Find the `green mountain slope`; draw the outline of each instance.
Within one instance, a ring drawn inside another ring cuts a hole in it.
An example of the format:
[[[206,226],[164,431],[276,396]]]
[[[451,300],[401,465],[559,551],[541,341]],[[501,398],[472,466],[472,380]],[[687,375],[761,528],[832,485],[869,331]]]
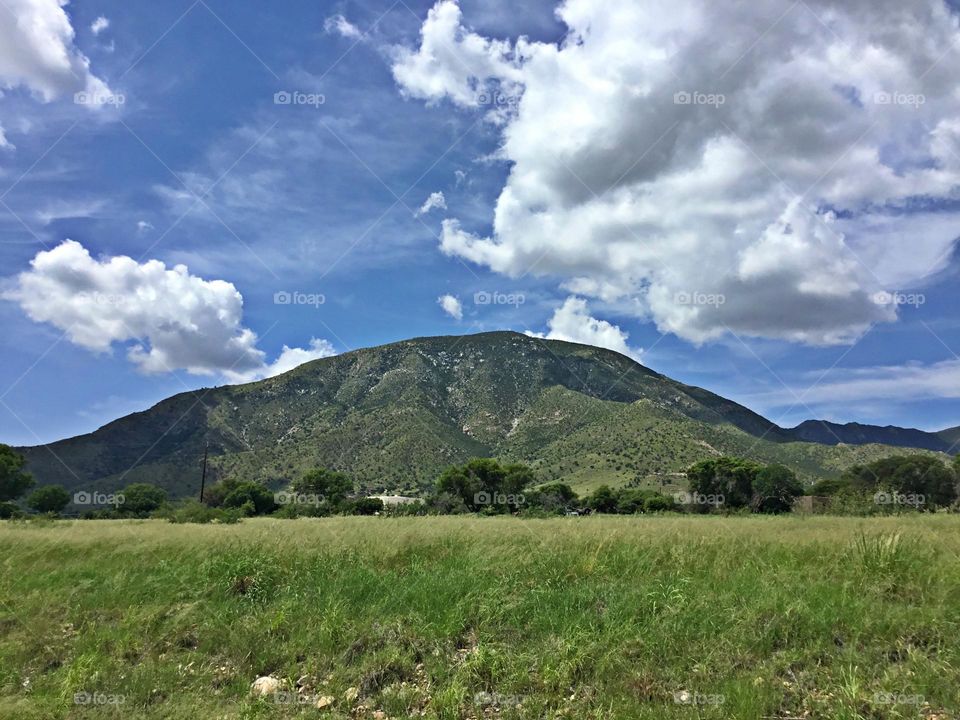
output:
[[[849,464],[896,452],[881,445],[833,446],[793,441],[791,434],[746,408],[707,391],[678,383],[614,352],[572,343],[536,339],[508,331],[465,336],[413,339],[307,363],[284,375],[247,385],[222,387],[177,395],[144,412],[124,417],[90,434],[42,446],[21,449],[40,483],[60,483],[69,488],[110,490],[138,480],[164,485],[174,496],[197,492],[204,448],[209,446],[211,479],[233,475],[281,486],[310,467],[321,465],[349,472],[364,489],[412,492],[431,483],[443,467],[476,456],[494,456],[534,463],[543,479],[565,479],[583,487],[597,481],[653,483],[703,458],[726,452],[790,464],[808,479],[830,476]]]

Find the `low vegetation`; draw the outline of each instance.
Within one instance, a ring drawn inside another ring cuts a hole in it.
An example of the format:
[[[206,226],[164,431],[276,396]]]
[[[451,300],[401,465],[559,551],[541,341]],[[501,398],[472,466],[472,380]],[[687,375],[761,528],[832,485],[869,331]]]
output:
[[[153,720],[289,718],[442,719],[636,718],[642,720],[829,718],[833,720],[955,719],[960,711],[960,517],[915,513],[898,517],[852,518],[753,515],[749,517],[662,515],[529,519],[506,516],[249,519],[237,525],[173,525],[158,520],[0,522],[0,718],[23,720],[134,718]],[[250,687],[258,677],[267,693],[255,697]]]

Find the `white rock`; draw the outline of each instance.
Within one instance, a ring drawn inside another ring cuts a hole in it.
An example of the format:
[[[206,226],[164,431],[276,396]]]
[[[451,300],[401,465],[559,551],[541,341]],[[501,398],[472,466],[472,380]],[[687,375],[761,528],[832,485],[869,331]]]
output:
[[[279,691],[281,687],[281,681],[271,676],[260,676],[251,684],[251,691],[254,696],[261,697],[271,695]]]

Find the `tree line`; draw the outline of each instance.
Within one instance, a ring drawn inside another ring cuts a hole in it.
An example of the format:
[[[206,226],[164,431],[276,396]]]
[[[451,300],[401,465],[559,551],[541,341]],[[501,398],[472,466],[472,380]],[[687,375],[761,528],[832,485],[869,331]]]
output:
[[[823,500],[828,511],[849,514],[907,510],[928,511],[957,507],[960,455],[949,466],[936,456],[914,454],[888,457],[871,463],[852,466],[835,478],[819,481],[806,489],[792,470],[780,464],[765,465],[748,459],[724,456],[695,463],[686,471],[687,489],[671,493],[649,488],[600,486],[582,497],[566,482],[539,483],[534,469],[522,463],[504,463],[488,458],[476,458],[443,470],[431,491],[411,502],[386,507],[381,499],[356,494],[354,482],[345,473],[315,467],[290,483],[286,489],[277,492],[258,481],[225,478],[205,489],[201,500],[185,499],[171,502],[163,489],[147,483],[133,483],[108,497],[108,506],[86,509],[84,518],[130,518],[163,517],[175,522],[235,522],[245,517],[269,515],[288,518],[339,515],[513,514],[529,516],[568,514],[630,514],[672,512],[713,513],[721,512],[784,513],[792,510],[798,497],[809,494]],[[0,518],[20,517],[25,513],[17,500],[33,487],[34,480],[24,469],[24,458],[5,445],[0,445]],[[58,516],[77,498],[57,484],[35,488],[21,503],[39,515]]]

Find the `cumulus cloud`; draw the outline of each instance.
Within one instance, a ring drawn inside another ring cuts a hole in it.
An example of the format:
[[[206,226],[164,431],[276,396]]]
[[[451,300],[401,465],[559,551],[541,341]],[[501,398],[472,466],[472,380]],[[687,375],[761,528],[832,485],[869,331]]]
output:
[[[459,299],[454,296],[449,294],[446,294],[438,298],[437,302],[448,315],[457,320],[462,320],[463,314],[462,309],[462,305]]]
[[[91,72],[89,60],[74,44],[74,30],[64,8],[65,0],[5,0],[0,25],[0,87],[7,89],[23,85],[47,102],[82,90],[100,96],[107,96],[111,94],[106,84]]]
[[[567,341],[606,348],[639,360],[642,354],[642,349],[632,348],[628,345],[628,333],[607,321],[591,317],[586,299],[570,296],[554,313],[547,323],[549,329],[548,333],[526,333],[534,337]]]
[[[98,16],[90,26],[92,33],[96,36],[98,35],[109,27],[110,23],[109,19],[103,16]]]
[[[284,344],[280,354],[274,362],[262,368],[246,372],[225,371],[225,376],[232,382],[249,382],[278,375],[284,373],[310,361],[333,356],[337,354],[331,343],[324,339],[311,338],[309,348],[291,348]]]
[[[341,14],[337,14],[326,19],[324,24],[324,28],[327,33],[336,33],[348,39],[359,39],[364,35],[356,26],[351,23]]]
[[[456,1],[436,3],[422,26],[419,47],[398,53],[391,68],[402,93],[434,103],[445,99],[462,108],[476,108],[478,89],[493,84],[518,97],[516,109],[504,115],[499,155],[511,168],[496,205],[491,236],[479,236],[453,218],[444,222],[440,250],[514,277],[530,272],[557,277],[568,291],[629,307],[662,329],[699,344],[731,332],[817,344],[849,343],[875,323],[896,320],[896,308],[871,302],[877,291],[916,287],[945,267],[960,226],[960,99],[954,72],[960,45],[957,14],[941,0],[812,0],[806,3],[705,3],[700,0],[565,0],[556,10],[569,32],[560,44],[487,39],[466,28]],[[723,297],[723,303],[686,300]]]
[[[435,209],[447,209],[445,198],[443,192],[432,192],[415,214],[418,217],[428,213]]]
[[[485,104],[491,95],[489,85],[504,86],[506,96],[515,91],[522,74],[516,64],[517,54],[511,42],[489,39],[468,31],[461,24],[461,11],[455,0],[442,0],[430,10],[421,30],[420,47],[415,51],[399,47],[395,52],[395,61],[392,67],[394,77],[408,96],[434,102],[447,97],[461,107],[474,107]]]
[[[31,268],[18,276],[15,288],[4,295],[8,299],[15,300],[33,321],[49,323],[62,330],[71,342],[95,352],[108,352],[115,343],[127,343],[127,357],[143,373],[161,373],[182,369],[197,375],[220,375],[236,380],[269,376],[293,368],[298,361],[333,354],[329,342],[313,340],[309,349],[285,348],[273,365],[265,362],[265,353],[257,348],[257,334],[242,325],[243,297],[231,283],[221,280],[206,280],[190,274],[184,264],[168,268],[163,262],[152,260],[142,263],[124,255],[96,260],[80,243],[68,239],[55,248],[38,253],[31,263]]]

